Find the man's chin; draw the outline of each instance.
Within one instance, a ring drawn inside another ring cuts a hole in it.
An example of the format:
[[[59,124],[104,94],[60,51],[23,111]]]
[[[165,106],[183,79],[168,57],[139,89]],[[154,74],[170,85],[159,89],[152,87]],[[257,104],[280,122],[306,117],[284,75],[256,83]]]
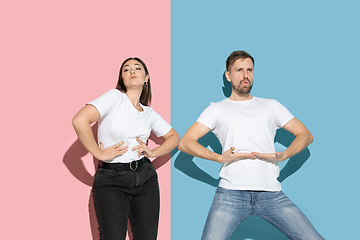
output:
[[[247,86],[242,88],[239,90],[240,93],[245,94],[249,94],[251,91],[251,86]]]

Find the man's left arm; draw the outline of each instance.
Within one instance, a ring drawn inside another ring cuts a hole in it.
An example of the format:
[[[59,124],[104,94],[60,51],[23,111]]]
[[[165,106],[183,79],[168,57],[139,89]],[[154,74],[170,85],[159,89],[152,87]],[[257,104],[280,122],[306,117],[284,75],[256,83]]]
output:
[[[302,122],[295,118],[291,120],[283,126],[284,129],[291,133],[295,136],[295,138],[291,144],[285,151],[281,152],[279,151],[275,153],[258,153],[254,152],[251,154],[254,154],[257,158],[265,160],[278,161],[283,161],[295,155],[300,152],[304,149],[310,144],[312,143],[313,139],[313,137],[310,131],[306,128]]]

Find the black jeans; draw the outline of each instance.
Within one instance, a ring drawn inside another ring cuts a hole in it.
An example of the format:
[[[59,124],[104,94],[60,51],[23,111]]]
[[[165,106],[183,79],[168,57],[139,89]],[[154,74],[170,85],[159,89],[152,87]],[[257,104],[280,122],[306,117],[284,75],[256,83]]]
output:
[[[98,168],[95,175],[92,190],[95,210],[99,226],[99,235],[101,240],[125,240],[126,236],[128,219],[129,218],[134,240],[155,240],[157,237],[159,213],[159,207],[160,201],[158,179],[157,174],[151,162],[147,159],[144,163],[135,170],[124,170],[120,171],[116,170],[102,168]]]

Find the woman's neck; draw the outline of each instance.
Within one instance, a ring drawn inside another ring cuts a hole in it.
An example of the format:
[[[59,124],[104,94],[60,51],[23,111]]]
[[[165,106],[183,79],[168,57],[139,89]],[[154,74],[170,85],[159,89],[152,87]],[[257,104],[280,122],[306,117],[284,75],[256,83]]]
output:
[[[126,93],[126,94],[134,107],[138,110],[140,111],[144,111],[143,110],[140,104],[140,98],[142,90],[141,88],[141,91],[137,90],[128,89]]]

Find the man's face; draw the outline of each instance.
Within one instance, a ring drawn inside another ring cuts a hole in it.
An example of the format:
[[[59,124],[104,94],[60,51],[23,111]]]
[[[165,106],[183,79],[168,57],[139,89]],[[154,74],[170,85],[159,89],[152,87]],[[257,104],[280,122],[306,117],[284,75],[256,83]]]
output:
[[[231,82],[233,90],[237,91],[241,94],[249,94],[252,88],[254,75],[253,64],[252,60],[250,58],[246,58],[244,59],[237,59],[227,72],[225,72],[225,75],[228,81]]]

